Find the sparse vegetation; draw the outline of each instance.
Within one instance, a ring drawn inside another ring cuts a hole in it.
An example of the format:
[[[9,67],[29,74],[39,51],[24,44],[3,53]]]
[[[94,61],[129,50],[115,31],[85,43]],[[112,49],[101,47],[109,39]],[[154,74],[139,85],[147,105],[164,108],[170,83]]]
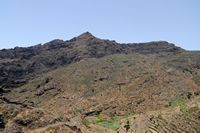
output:
[[[194,113],[200,110],[199,109],[198,107],[192,107],[188,109],[187,112],[191,114],[192,113]]]
[[[128,132],[130,128],[130,123],[128,119],[126,123],[124,126],[125,130],[126,128],[126,133]]]
[[[198,111],[199,109],[199,108],[195,106],[193,107],[188,107],[186,104],[186,102],[189,100],[184,97],[180,97],[182,96],[178,97],[173,100],[168,104],[172,107],[180,106],[178,107],[180,107],[180,111],[184,113],[189,113],[190,114]]]
[[[108,128],[114,130],[118,129],[120,126],[118,119],[113,119],[115,118],[109,119],[104,118],[100,115],[98,115],[96,121],[96,123],[106,128]]]
[[[186,102],[186,98],[181,96],[179,96],[177,97],[171,101],[169,102],[169,106],[173,107],[180,106],[184,106]]]
[[[92,122],[91,121],[87,119],[83,119],[82,122],[85,126],[89,126]]]
[[[98,115],[96,117],[95,115],[95,120],[96,121],[92,120],[86,118],[82,121],[84,125],[89,126],[87,125],[93,124],[97,124],[106,128],[114,130],[118,129],[120,126],[119,122],[120,118],[119,120],[115,115],[115,117],[107,118],[102,117],[104,116]]]
[[[180,111],[184,113],[187,112],[187,108],[185,104],[186,104],[187,100],[188,99],[182,96],[179,96],[177,97],[170,102],[169,101],[169,106],[172,107],[180,106],[178,107],[180,107]]]
[[[108,120],[103,120],[103,121],[96,123],[106,128],[108,128],[114,130],[118,129],[120,126],[119,122],[118,121]]]
[[[101,115],[101,114],[94,116],[94,118],[93,119],[87,118],[85,118],[82,122],[84,125],[89,126],[91,124],[97,124],[106,128],[111,129],[116,131],[116,130],[120,128],[120,123],[118,122],[122,119],[125,119],[131,116],[135,115],[135,113],[133,112],[129,112],[124,115],[120,116],[111,115],[113,116],[106,118]],[[95,121],[94,119],[95,117]]]

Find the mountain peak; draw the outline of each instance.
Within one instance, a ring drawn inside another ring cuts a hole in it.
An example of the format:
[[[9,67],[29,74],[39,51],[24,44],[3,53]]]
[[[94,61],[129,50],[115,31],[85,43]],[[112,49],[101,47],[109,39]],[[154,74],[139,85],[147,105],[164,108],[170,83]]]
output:
[[[91,33],[87,31],[88,32],[85,32],[78,36],[77,38],[82,39],[97,38],[91,34]]]

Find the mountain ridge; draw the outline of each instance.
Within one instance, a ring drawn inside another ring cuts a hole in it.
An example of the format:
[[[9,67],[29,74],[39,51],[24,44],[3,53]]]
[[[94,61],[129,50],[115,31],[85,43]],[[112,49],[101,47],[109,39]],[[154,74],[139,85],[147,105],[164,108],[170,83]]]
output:
[[[32,75],[36,72],[37,73],[48,71],[64,65],[79,61],[85,58],[94,58],[92,57],[98,58],[113,54],[122,54],[137,53],[148,54],[157,53],[161,52],[171,54],[175,54],[178,52],[182,52],[186,51],[178,47],[173,44],[163,41],[143,43],[121,44],[112,41],[95,38],[90,32],[86,32],[68,41],[65,41],[56,39],[42,45],[38,45],[24,48],[17,47],[13,49],[4,50],[0,50],[0,59],[2,60],[0,63],[1,70],[0,75],[1,73],[0,80],[0,84],[5,83],[14,85],[15,81],[11,81],[11,79],[18,79],[16,82],[21,81],[26,83],[26,79],[25,75]],[[16,75],[17,74],[16,69],[14,70],[11,68],[19,68],[20,74]],[[7,88],[10,87],[5,84],[4,86]],[[7,66],[14,66],[10,67],[5,68]],[[23,65],[25,67],[19,67]]]
[[[115,40],[101,39],[97,37],[96,37],[91,33],[87,31],[81,34],[76,37],[74,37],[68,40],[58,39],[54,39],[46,43],[42,44],[41,43],[36,45],[25,47],[20,47],[16,46],[15,48],[8,48],[10,49],[4,48],[0,49],[0,51],[12,50],[20,48],[30,48],[39,47],[44,45],[48,45],[50,43],[54,43],[61,44],[65,42],[70,42],[75,40],[78,39],[78,40],[83,39],[96,39],[105,40],[113,42],[116,42],[118,44],[121,44],[119,43],[118,43]],[[167,42],[168,41],[160,40],[159,40],[157,41],[142,42],[138,43],[121,43],[122,44],[133,44],[131,45],[138,44],[142,44],[157,43],[155,44],[159,43],[164,44],[164,43],[173,46],[180,48],[181,47],[175,46],[175,44]]]

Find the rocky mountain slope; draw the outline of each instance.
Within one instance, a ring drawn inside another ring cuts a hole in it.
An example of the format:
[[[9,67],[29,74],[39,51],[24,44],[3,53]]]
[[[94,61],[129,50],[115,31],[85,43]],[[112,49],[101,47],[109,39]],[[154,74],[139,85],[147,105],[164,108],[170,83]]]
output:
[[[125,132],[127,126],[124,126],[128,120],[130,128],[127,132],[178,132],[192,132],[196,133],[200,132],[200,101],[199,97],[200,91],[200,52],[187,51],[172,44],[164,41],[141,43],[120,44],[114,41],[100,39],[95,37],[91,33],[87,32],[79,36],[67,41],[59,40],[54,40],[45,44],[24,48],[4,49],[0,51],[0,128],[4,133],[33,132],[84,132],[82,133],[96,132]]]

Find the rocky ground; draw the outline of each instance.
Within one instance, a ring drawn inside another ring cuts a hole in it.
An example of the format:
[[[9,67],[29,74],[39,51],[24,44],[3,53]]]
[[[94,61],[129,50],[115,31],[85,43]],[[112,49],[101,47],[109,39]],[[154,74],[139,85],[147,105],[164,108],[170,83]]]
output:
[[[60,133],[71,132],[90,133],[97,132],[127,132],[125,127],[129,127],[128,132],[144,133],[151,132],[166,133],[164,132],[188,133],[186,132],[196,133],[200,132],[200,62],[200,52],[187,51],[167,42],[162,41],[136,44],[120,44],[114,41],[104,40],[95,37],[91,34],[87,32],[68,41],[59,40],[55,40],[48,43],[27,48],[17,48],[6,50],[0,50],[0,132],[9,133],[19,133],[24,132],[31,133],[56,132]]]

